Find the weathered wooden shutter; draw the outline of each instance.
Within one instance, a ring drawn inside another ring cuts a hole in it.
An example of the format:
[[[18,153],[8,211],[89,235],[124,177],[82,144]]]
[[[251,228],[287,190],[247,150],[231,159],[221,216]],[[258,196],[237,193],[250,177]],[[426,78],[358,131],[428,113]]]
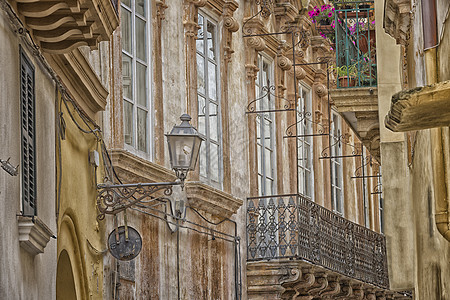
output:
[[[22,163],[22,193],[23,215],[28,216],[32,216],[36,215],[36,164],[35,141],[35,88],[34,67],[21,48],[20,55],[20,89],[21,111],[21,129],[22,135],[21,139]]]

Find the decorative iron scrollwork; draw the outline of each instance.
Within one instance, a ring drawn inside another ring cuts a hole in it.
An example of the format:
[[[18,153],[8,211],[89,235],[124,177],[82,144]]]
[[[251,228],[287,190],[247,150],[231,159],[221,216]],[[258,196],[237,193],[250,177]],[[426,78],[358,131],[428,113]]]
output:
[[[344,158],[345,158],[362,156],[361,151],[357,149],[357,147],[347,142],[346,141],[346,135],[340,135],[336,137],[334,136],[330,137],[334,140],[334,143],[327,147],[323,149],[319,158],[320,159]],[[331,155],[331,151],[333,147],[337,147],[335,146],[341,147],[345,146],[349,148],[351,150],[351,154],[349,155],[341,155],[339,156]]]
[[[366,175],[364,170],[365,170],[366,167],[370,165],[371,166],[375,163],[371,155],[367,156],[363,156],[362,163],[354,172],[354,176],[350,177],[353,179],[360,178],[380,178],[382,174],[378,173],[375,175]]]
[[[244,35],[244,37],[253,35],[254,34],[252,28],[245,28],[246,25],[254,19],[255,19],[259,16],[264,17],[262,18],[267,18],[272,14],[273,10],[273,0],[255,0],[255,4],[260,6],[260,8],[258,12],[254,15],[243,22],[242,28],[242,32]]]
[[[108,184],[99,184],[97,190],[97,208],[99,212],[97,216],[97,220],[103,220],[106,214],[116,214],[136,204],[147,205],[151,202],[154,202],[160,200],[152,195],[159,191],[163,191],[163,196],[170,196],[172,193],[172,186],[181,184],[181,182],[167,182],[165,183],[153,183],[131,184],[122,184],[118,185]]]
[[[312,113],[308,111],[303,111],[301,112],[297,111],[297,122],[288,126],[285,131],[285,135],[284,138],[303,137],[329,135],[327,134],[325,126],[318,122],[315,122],[312,118]],[[309,134],[300,135],[296,134],[297,125],[302,123],[303,122],[309,122],[316,125],[318,129],[316,131]]]
[[[293,106],[293,101],[287,99],[283,97],[277,96],[275,93],[275,86],[273,85],[271,86],[265,86],[261,89],[263,94],[259,97],[249,103],[247,107],[247,113],[264,113],[271,112],[286,111],[293,110],[294,104]],[[258,110],[257,108],[257,104],[255,104],[259,101],[263,101],[267,98],[268,102],[270,103],[270,99],[272,96],[275,100],[278,99],[286,103],[282,105],[283,109],[269,109],[271,108]]]

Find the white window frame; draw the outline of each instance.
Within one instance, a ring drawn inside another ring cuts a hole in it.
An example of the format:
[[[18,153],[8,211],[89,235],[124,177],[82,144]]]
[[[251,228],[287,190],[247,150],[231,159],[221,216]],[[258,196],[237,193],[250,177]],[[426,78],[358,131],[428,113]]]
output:
[[[313,132],[311,116],[312,116],[312,99],[311,88],[303,84],[299,84],[298,92],[297,115],[297,157],[298,161],[297,161],[298,187],[298,193],[314,201],[314,181],[313,158],[313,137],[311,136]]]
[[[256,131],[257,153],[258,175],[258,190],[260,196],[276,195],[276,156],[275,117],[275,113],[273,112],[256,113]],[[255,89],[258,101],[256,103],[256,110],[258,111],[275,109],[275,99],[273,95],[262,89],[265,87],[270,90],[270,86],[274,85],[274,67],[273,60],[266,56],[258,53],[258,69],[259,69],[255,83]],[[265,62],[269,68],[267,82],[263,82],[265,78],[260,75],[264,67]],[[264,121],[269,125],[269,135],[267,138],[264,133]],[[267,155],[266,150],[270,153],[270,157],[268,161],[268,166],[266,164]],[[268,180],[272,183],[271,187],[266,186]],[[261,97],[266,94],[268,95],[262,99],[258,99]],[[266,170],[269,166],[270,170]]]
[[[131,4],[131,7],[126,6],[122,0],[121,3],[121,10],[125,10],[131,13],[131,37],[132,53],[127,52],[122,45],[122,64],[125,56],[131,58],[132,64],[131,84],[132,88],[132,99],[127,98],[123,94],[124,139],[124,148],[129,151],[139,156],[148,160],[152,160],[153,158],[154,145],[153,126],[154,114],[152,94],[152,70],[151,23],[151,1],[145,0],[145,12],[146,16],[144,17],[136,13],[136,0],[129,0]],[[148,61],[143,61],[137,57],[136,36],[136,18],[139,18],[145,21],[146,38],[145,45],[145,53]],[[146,66],[146,74],[147,80],[145,81],[147,86],[145,91],[147,99],[147,107],[138,104],[137,93],[137,62],[145,66]],[[138,126],[137,121],[138,109],[145,110],[147,114],[146,123],[146,138],[145,151],[139,149],[137,144],[138,142]],[[126,112],[125,107],[125,103],[129,103],[133,106],[132,115],[132,130],[131,145],[127,143],[127,140],[125,130],[125,116]]]
[[[199,156],[200,176],[201,181],[205,182],[219,189],[223,189],[223,152],[222,133],[221,110],[221,96],[220,73],[220,34],[218,21],[200,9],[198,13],[199,19],[199,25],[202,24],[203,28],[198,31],[197,39],[203,39],[203,49],[199,52],[199,42],[196,46],[196,54],[197,72],[199,75],[199,58],[203,60],[204,91],[200,90],[199,82],[197,88],[199,126],[198,127],[199,133],[203,135],[205,139],[202,143]],[[207,31],[206,27],[208,22],[215,26],[215,33],[213,37],[214,41],[214,58],[208,57],[208,35],[201,34]],[[216,140],[212,137],[210,124],[212,121],[210,109],[211,105],[216,106],[217,130]],[[215,99],[211,98],[210,89],[210,81],[211,75],[208,68],[209,64],[215,65],[215,80],[216,92]],[[205,102],[204,110],[205,118],[205,124],[201,126],[200,117],[203,110],[200,104],[201,97]],[[217,147],[217,160],[216,165],[213,161],[211,147]],[[217,178],[213,179],[213,168],[217,168]]]
[[[333,211],[337,213],[342,215],[344,214],[343,183],[343,158],[338,157],[343,155],[342,149],[343,147],[341,138],[342,134],[341,118],[338,114],[332,111],[331,118],[332,118],[330,126],[330,137],[331,145],[330,143],[331,159],[331,185],[332,207]]]

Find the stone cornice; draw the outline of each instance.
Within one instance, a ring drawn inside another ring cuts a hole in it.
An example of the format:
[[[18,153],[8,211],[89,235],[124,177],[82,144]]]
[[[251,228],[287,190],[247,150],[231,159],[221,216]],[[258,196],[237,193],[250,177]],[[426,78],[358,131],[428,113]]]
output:
[[[82,0],[60,1],[61,0],[47,1],[11,0],[21,21],[28,29],[33,38],[43,51],[48,53],[59,54],[67,53],[80,46],[86,45],[93,49],[97,49],[99,41],[108,40],[119,24],[116,3],[110,0]]]
[[[334,89],[330,91],[333,102],[336,107],[338,112],[357,112],[378,111],[378,97],[377,88],[354,88],[348,89],[343,88],[339,89]],[[372,90],[372,92],[369,91]]]
[[[407,45],[409,38],[409,34],[411,19],[411,0],[386,0],[385,5],[385,13],[384,24],[385,32],[395,38],[398,44]]]
[[[110,151],[112,163],[116,171],[120,178],[125,180],[130,183],[143,182],[171,182],[175,181],[176,177],[174,172],[164,167],[137,156],[125,150],[119,149],[114,149]]]
[[[185,187],[187,195],[188,201],[188,205],[192,207],[206,212],[219,217],[230,217],[237,212],[237,210],[243,205],[243,200],[236,198],[229,194],[211,187],[203,183],[199,182],[186,182]]]
[[[390,110],[385,120],[386,127],[395,132],[400,132],[447,126],[450,124],[450,113],[448,108],[450,101],[450,81],[446,81],[424,87],[400,92],[392,96],[392,102]]]
[[[68,91],[80,105],[88,114],[92,118],[94,118],[96,113],[104,110],[107,103],[107,99],[109,92],[103,84],[98,76],[95,72],[86,58],[79,49],[76,49],[69,54],[51,55],[45,55],[46,58],[57,73],[61,78]]]

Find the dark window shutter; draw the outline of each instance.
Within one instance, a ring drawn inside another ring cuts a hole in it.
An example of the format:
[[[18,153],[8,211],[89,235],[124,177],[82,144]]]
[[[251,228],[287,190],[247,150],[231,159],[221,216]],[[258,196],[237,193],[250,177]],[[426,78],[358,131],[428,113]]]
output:
[[[20,89],[21,111],[21,130],[22,134],[21,139],[22,163],[22,193],[23,215],[28,216],[32,216],[36,215],[36,164],[35,141],[35,88],[34,67],[21,48],[20,55]]]

